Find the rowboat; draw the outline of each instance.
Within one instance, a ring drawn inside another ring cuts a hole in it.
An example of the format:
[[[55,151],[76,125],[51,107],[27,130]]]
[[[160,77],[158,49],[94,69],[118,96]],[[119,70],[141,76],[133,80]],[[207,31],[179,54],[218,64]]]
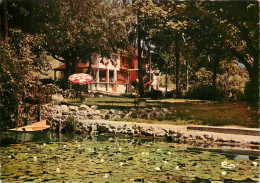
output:
[[[8,131],[23,131],[27,132],[42,131],[48,129],[51,127],[50,124],[47,123],[46,120],[42,120],[42,121],[34,123],[30,125],[25,126],[11,129],[8,129]]]

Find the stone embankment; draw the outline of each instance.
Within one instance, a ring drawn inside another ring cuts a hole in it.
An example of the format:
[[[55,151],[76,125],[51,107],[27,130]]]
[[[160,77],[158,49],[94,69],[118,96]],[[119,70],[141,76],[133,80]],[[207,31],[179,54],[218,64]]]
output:
[[[124,118],[128,118],[151,119],[162,119],[167,117],[171,115],[173,117],[176,112],[173,107],[168,109],[166,108],[154,108],[156,107],[150,108],[132,108],[123,110],[109,109],[111,110],[105,109],[98,109],[98,106],[94,105],[90,106],[84,105],[77,106],[57,105],[53,105],[47,104],[49,105],[43,105],[41,114],[43,119],[46,119],[52,121],[61,121],[61,122],[65,121],[68,117],[69,116],[73,116],[80,120],[95,119],[93,120],[103,119],[108,120],[112,120]]]
[[[135,122],[112,121],[113,119],[117,119],[130,117],[135,118],[143,118],[148,119],[163,118],[169,116],[169,115],[174,116],[176,112],[173,108],[165,109],[167,108],[138,108],[140,109],[130,108],[129,110],[101,109],[99,110],[97,105],[90,106],[84,105],[79,106],[53,105],[42,105],[42,118],[51,121],[53,129],[63,131],[63,128],[66,127],[66,121],[69,116],[73,116],[78,121],[76,129],[76,132],[93,134],[102,133],[113,133],[115,134],[120,133],[134,135],[143,135],[157,137],[166,137],[172,140],[183,141],[199,141],[203,143],[209,142],[224,143],[222,142],[243,143],[260,144],[259,136],[236,134],[232,134],[225,131],[227,133],[221,133],[221,127],[218,132],[201,131],[195,130],[189,130],[187,126],[176,125],[156,124],[139,123]]]

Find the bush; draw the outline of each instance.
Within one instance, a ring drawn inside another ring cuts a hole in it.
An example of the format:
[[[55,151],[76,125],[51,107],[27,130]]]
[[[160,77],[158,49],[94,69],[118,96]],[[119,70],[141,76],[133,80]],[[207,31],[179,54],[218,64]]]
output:
[[[65,123],[65,125],[63,129],[64,132],[66,133],[75,132],[77,129],[78,122],[77,119],[76,120],[74,116],[68,116],[68,117],[64,123]]]
[[[192,89],[187,92],[185,98],[190,99],[207,100],[212,100],[214,97],[214,100],[219,100],[224,99],[225,94],[226,93],[222,90],[217,89],[216,91],[215,98],[213,95],[213,87],[210,85],[201,85],[197,87]]]
[[[155,100],[163,98],[162,97],[162,91],[158,90],[152,90],[152,91],[145,93],[145,97],[147,97]]]
[[[175,91],[170,91],[166,93],[165,98],[174,98]]]
[[[69,84],[67,80],[63,79],[63,80],[56,81],[56,83],[55,84],[60,88],[64,90],[65,90],[69,88]]]
[[[134,98],[134,95],[131,93],[124,93],[119,96],[129,98]]]
[[[256,91],[256,88],[253,87],[260,87],[258,86],[252,86],[254,85],[250,82],[248,82],[245,87],[245,92],[244,90],[245,96],[245,98],[248,103],[250,106],[258,108],[259,104],[259,88],[257,92],[254,91],[254,88]]]

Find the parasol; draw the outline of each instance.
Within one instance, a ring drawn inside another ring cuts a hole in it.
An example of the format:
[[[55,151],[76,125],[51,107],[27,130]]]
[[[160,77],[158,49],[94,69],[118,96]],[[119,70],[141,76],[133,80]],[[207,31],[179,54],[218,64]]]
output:
[[[84,84],[91,83],[93,81],[93,77],[91,75],[83,73],[76,73],[78,74],[74,74],[70,76],[69,76],[68,80],[73,84]]]

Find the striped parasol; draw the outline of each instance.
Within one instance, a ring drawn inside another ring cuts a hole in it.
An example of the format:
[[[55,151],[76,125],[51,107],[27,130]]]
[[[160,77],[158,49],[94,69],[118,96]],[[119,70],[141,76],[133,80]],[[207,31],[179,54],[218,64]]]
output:
[[[91,83],[93,81],[93,77],[91,75],[83,73],[76,73],[78,74],[74,74],[70,76],[69,77],[68,79],[71,83],[76,84],[84,84]]]

